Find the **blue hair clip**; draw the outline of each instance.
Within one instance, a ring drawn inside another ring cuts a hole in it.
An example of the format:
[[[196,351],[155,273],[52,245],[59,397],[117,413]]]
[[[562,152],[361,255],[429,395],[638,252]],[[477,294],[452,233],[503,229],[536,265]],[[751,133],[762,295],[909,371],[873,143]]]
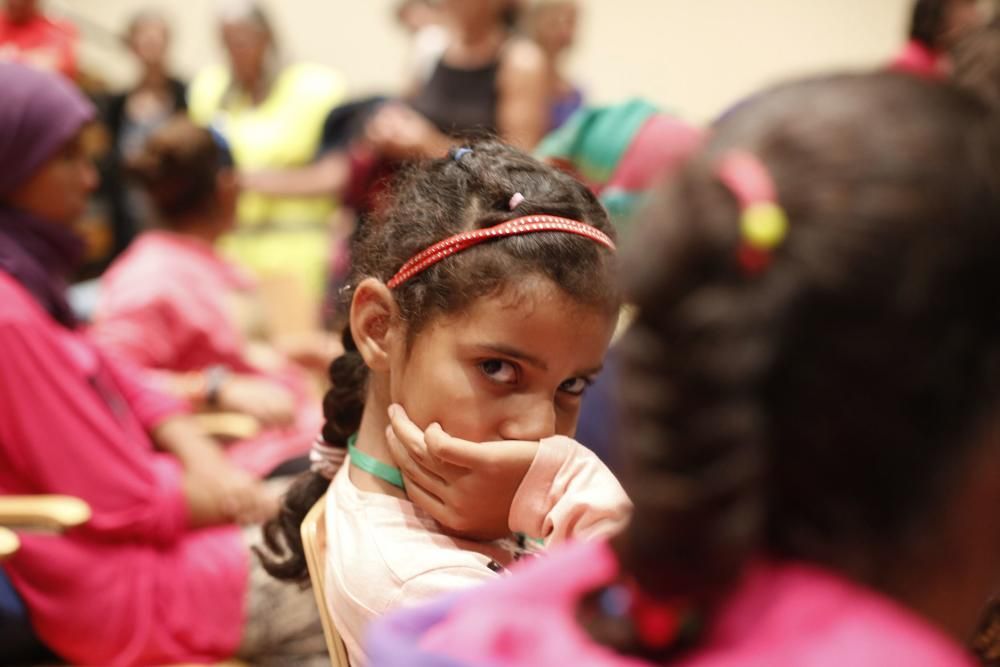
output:
[[[473,152],[473,149],[466,147],[460,147],[452,150],[452,159],[457,162],[461,160],[464,156]]]
[[[226,168],[234,167],[235,163],[228,141],[223,133],[218,127],[213,124],[207,128],[219,151],[219,167]]]

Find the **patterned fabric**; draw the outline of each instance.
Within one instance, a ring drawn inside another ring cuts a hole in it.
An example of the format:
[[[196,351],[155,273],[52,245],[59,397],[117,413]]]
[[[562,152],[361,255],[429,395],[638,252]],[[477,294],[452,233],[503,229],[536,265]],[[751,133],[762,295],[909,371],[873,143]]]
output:
[[[720,611],[701,646],[675,663],[679,667],[884,667],[889,664],[911,667],[974,667],[973,659],[948,636],[895,602],[828,571],[805,564],[760,562],[752,566]],[[366,648],[370,667],[546,667],[557,664],[578,667],[640,667],[648,663],[620,655],[593,641],[581,627],[576,615],[579,599],[614,580],[618,573],[617,559],[606,542],[576,543],[515,568],[514,574],[458,597],[390,615],[373,626]]]
[[[644,194],[663,176],[679,166],[694,150],[700,142],[701,134],[698,130],[660,111],[652,104],[639,98],[615,106],[583,108],[570,118],[563,126],[546,137],[536,150],[536,156],[574,173],[596,193],[610,213],[619,233],[624,234],[633,215]]]

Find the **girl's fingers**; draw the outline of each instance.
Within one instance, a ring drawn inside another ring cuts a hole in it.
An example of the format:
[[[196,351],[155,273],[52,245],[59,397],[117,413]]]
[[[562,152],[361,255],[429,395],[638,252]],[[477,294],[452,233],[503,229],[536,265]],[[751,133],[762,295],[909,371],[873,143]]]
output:
[[[390,431],[411,457],[422,463],[426,463],[426,447],[424,439],[424,432],[410,420],[404,409],[398,405],[391,405],[388,410],[390,422]]]
[[[438,522],[446,521],[450,519],[446,506],[439,497],[428,491],[415,482],[408,480],[406,489],[407,495],[412,502]]]
[[[440,490],[446,488],[448,484],[447,480],[424,466],[420,462],[409,456],[409,452],[391,432],[391,429],[387,429],[387,441],[393,458],[405,477],[415,481],[425,488]]]
[[[446,433],[439,424],[435,423],[430,425],[423,435],[426,448],[429,454],[440,461],[445,462],[462,469],[474,468],[482,463],[483,445],[479,443],[475,443],[456,438]]]

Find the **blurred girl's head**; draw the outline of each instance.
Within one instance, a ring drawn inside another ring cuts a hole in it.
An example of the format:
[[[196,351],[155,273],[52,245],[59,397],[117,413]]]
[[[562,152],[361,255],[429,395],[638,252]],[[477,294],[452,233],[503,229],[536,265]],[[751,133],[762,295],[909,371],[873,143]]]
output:
[[[637,509],[620,547],[625,567],[651,595],[711,611],[755,557],[802,560],[831,568],[915,606],[945,556],[976,572],[1000,572],[1000,529],[984,515],[1000,501],[1000,451],[995,433],[1000,382],[1000,167],[1000,132],[984,105],[950,88],[902,76],[883,74],[822,79],[779,87],[748,102],[719,123],[706,147],[681,173],[648,214],[627,273],[629,295],[639,307],[638,318],[623,341],[626,483]],[[966,610],[919,609],[949,629],[961,628]],[[957,531],[963,512],[979,530]],[[953,582],[955,597],[969,593]]]
[[[140,152],[129,161],[128,170],[142,185],[159,216],[160,223],[169,228],[182,229],[192,224],[209,223],[227,225],[234,219],[237,191],[236,179],[226,150],[220,146],[210,131],[196,125],[185,116],[179,115],[172,118],[150,136]]]

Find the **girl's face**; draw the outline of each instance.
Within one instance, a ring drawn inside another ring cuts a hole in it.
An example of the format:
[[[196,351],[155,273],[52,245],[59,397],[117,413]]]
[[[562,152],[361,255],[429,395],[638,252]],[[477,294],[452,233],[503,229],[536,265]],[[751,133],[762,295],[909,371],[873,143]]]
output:
[[[69,226],[85,212],[89,196],[99,181],[94,165],[83,144],[82,130],[10,195],[10,200],[13,205],[50,222]]]
[[[528,278],[516,286],[477,300],[461,314],[439,317],[416,335],[407,353],[403,337],[397,336],[389,352],[391,401],[402,405],[415,423],[425,428],[435,421],[453,436],[477,442],[501,440],[537,440],[555,435],[574,435],[583,392],[600,370],[617,318],[597,308],[577,303],[553,283],[545,278]]]

